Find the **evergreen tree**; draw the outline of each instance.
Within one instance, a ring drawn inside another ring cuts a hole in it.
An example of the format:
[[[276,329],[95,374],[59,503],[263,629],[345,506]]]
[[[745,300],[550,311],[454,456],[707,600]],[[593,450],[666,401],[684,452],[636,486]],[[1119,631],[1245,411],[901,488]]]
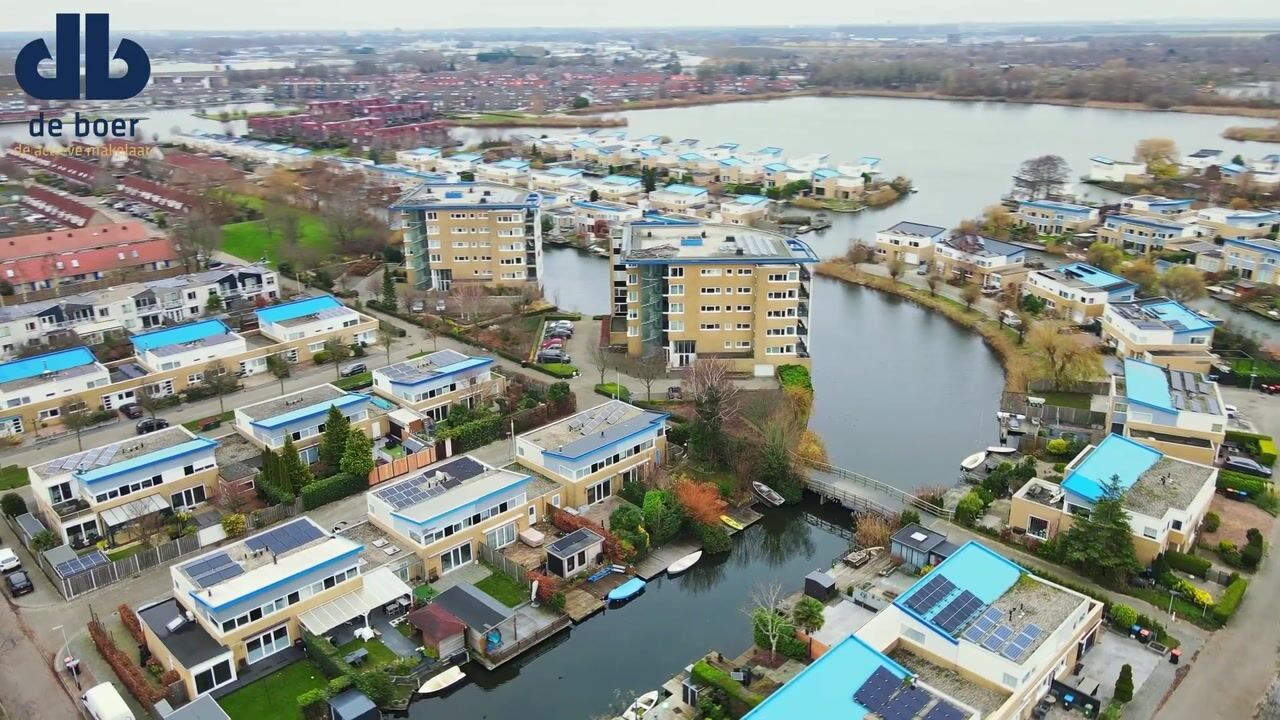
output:
[[[335,406],[331,406],[325,424],[324,436],[319,451],[319,460],[322,467],[322,472],[327,475],[335,473],[339,470],[342,457],[345,449],[350,428],[350,423],[340,410]]]
[[[384,268],[382,288],[382,302],[385,307],[390,310],[396,309],[397,305],[397,290],[393,275],[390,266],[386,265]]]
[[[279,456],[271,448],[265,448],[262,453],[262,460],[260,473],[258,481],[276,487],[280,487],[279,468]]]
[[[1122,582],[1139,567],[1136,557],[1128,514],[1122,506],[1122,492],[1117,475],[1113,475],[1091,511],[1086,515],[1076,515],[1070,529],[1060,537],[1061,552],[1065,561],[1087,575],[1113,585]]]
[[[1132,673],[1132,667],[1128,664],[1124,664],[1121,669],[1114,690],[1114,699],[1120,702],[1130,702],[1133,696],[1134,688]]]
[[[362,432],[354,431],[349,433],[341,462],[341,468],[344,473],[356,477],[367,477],[374,467],[372,440]]]
[[[301,489],[315,479],[309,467],[301,458],[290,437],[286,439],[285,443],[281,451],[281,489],[296,496]]]

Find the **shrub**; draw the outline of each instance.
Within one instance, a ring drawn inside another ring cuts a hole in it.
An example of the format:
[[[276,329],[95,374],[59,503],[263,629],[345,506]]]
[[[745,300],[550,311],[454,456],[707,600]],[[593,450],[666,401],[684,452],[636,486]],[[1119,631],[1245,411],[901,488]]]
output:
[[[501,438],[502,418],[496,415],[489,415],[475,419],[463,422],[457,425],[446,424],[438,427],[436,435],[438,439],[453,439],[455,453],[476,448],[496,441]]]
[[[726,552],[731,548],[731,541],[727,531],[721,524],[715,524],[697,523],[694,531],[703,547],[703,551],[711,554]]]
[[[690,437],[691,429],[689,423],[670,423],[667,428],[666,435],[668,442],[673,443],[682,447],[687,445]]]
[[[1237,443],[1244,447],[1262,464],[1269,466],[1273,466],[1277,458],[1275,445],[1273,440],[1270,436],[1259,434],[1228,430],[1226,434],[1226,439]]]
[[[907,509],[902,512],[899,517],[899,528],[913,523],[918,524],[921,518],[919,512],[913,509]]]
[[[1204,519],[1204,529],[1206,532],[1213,533],[1219,529],[1221,522],[1220,516],[1215,512],[1208,512]]]
[[[1207,559],[1170,550],[1165,553],[1165,558],[1171,568],[1202,578],[1206,577],[1211,567],[1211,562]]]
[[[310,510],[340,499],[366,491],[368,487],[368,478],[341,473],[325,479],[313,482],[303,487],[301,494],[303,501],[304,508]]]
[[[330,696],[326,688],[313,688],[302,693],[296,697],[296,702],[304,717],[311,718],[323,717],[327,707],[327,702]]]
[[[1216,486],[1220,489],[1231,489],[1244,492],[1251,496],[1260,495],[1267,491],[1269,483],[1263,479],[1228,470],[1220,470]]]
[[[571,365],[560,363],[540,363],[531,366],[553,377],[566,379],[575,377],[577,373],[576,367]]]
[[[1241,564],[1246,570],[1256,570],[1262,558],[1263,550],[1261,545],[1249,544],[1240,552]]]
[[[139,645],[144,645],[146,642],[140,620],[136,614],[129,605],[122,603],[117,609],[122,623],[126,628],[130,634]]]
[[[1069,448],[1069,444],[1067,440],[1062,438],[1056,438],[1047,442],[1046,450],[1050,455],[1061,456],[1067,453]]]
[[[336,695],[348,689],[352,684],[351,677],[345,675],[330,679],[328,685],[328,690],[331,695]]]
[[[1114,625],[1123,630],[1127,631],[1137,622],[1138,614],[1136,610],[1130,606],[1118,603],[1112,606],[1110,613]]]
[[[329,362],[330,358],[330,354],[326,351],[320,351],[313,354],[312,359],[315,364],[324,364]]]
[[[626,386],[614,383],[595,384],[595,392],[606,397],[616,397],[621,400],[630,402],[631,392]]]
[[[302,635],[303,643],[309,657],[315,661],[327,678],[331,679],[349,675],[353,672],[351,666],[343,660],[341,653],[331,642],[324,638],[303,630]]]
[[[955,521],[961,525],[972,526],[984,511],[986,504],[978,492],[971,490],[960,499],[955,510]]]
[[[1251,528],[1246,531],[1247,545],[1255,545],[1262,546],[1264,541],[1262,534],[1258,528]]]
[[[748,690],[730,677],[728,673],[702,659],[695,663],[690,672],[691,678],[695,684],[716,688],[744,704],[749,708],[758,705],[764,698]]]
[[[234,538],[245,534],[247,530],[247,520],[243,514],[239,513],[232,513],[223,517],[221,521],[222,528],[228,537]]]
[[[7,517],[13,518],[28,512],[25,500],[18,494],[14,492],[7,492],[0,499],[0,508]]]
[[[32,539],[32,547],[37,552],[43,552],[59,545],[59,538],[53,531],[46,529],[36,534]]]
[[[1221,595],[1211,611],[1214,618],[1220,623],[1225,625],[1236,612],[1246,592],[1248,585],[1248,580],[1236,576]]]
[[[1057,462],[1059,463],[1054,463],[1053,468],[1054,472],[1060,474],[1064,474],[1066,467],[1066,463],[1062,462]]]
[[[1218,552],[1224,554],[1236,553],[1238,549],[1235,543],[1229,540],[1223,540],[1219,541]]]
[[[1128,702],[1132,700],[1134,688],[1133,684],[1132,669],[1129,664],[1124,664],[1121,669],[1115,685],[1114,696],[1115,700],[1122,702]]]
[[[255,489],[260,498],[271,505],[288,504],[294,502],[295,496],[280,488],[270,481],[265,479],[264,474],[259,474],[255,480]]]
[[[381,669],[373,669],[354,675],[353,685],[377,705],[384,705],[392,699],[395,693],[395,688],[389,675]]]

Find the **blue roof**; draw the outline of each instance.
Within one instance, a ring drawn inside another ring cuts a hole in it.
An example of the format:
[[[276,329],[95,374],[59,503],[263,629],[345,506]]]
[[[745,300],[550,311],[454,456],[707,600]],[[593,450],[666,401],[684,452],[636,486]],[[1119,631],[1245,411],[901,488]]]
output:
[[[1253,239],[1226,239],[1226,245],[1233,245],[1271,254],[1280,254],[1280,245],[1276,241],[1268,240],[1264,238],[1257,238]]]
[[[605,184],[629,186],[635,186],[642,183],[641,178],[623,175],[609,175],[602,178],[601,182]]]
[[[188,441],[153,452],[137,456],[124,461],[92,469],[75,475],[84,483],[94,483],[158,463],[179,458],[195,452],[218,446],[217,441],[202,437],[196,437]]]
[[[1242,165],[1234,163],[1228,163],[1220,166],[1221,171],[1235,174],[1247,172],[1249,169]]]
[[[773,172],[780,172],[793,171],[793,168],[789,165],[785,163],[771,163],[766,165],[765,164],[765,169]]]
[[[743,720],[793,720],[819,717],[842,718],[849,720],[862,720],[870,711],[854,699],[854,694],[871,676],[876,670],[883,668],[899,679],[913,675],[909,670],[873,648],[855,635],[851,635],[832,647],[744,716]]]
[[[1118,224],[1125,223],[1180,232],[1184,229],[1184,225],[1175,222],[1163,221],[1152,218],[1148,218],[1130,215],[1112,215],[1107,218],[1107,226],[1112,228],[1112,221]],[[1158,203],[1150,203],[1154,205]]]
[[[733,167],[745,165],[746,163],[740,159],[736,157],[730,157],[720,161],[720,165],[727,167]]]
[[[684,184],[673,184],[660,189],[667,191],[687,195],[706,195],[708,191],[706,188]]]
[[[324,295],[291,302],[264,308],[255,311],[260,323],[267,324],[273,324],[317,313],[332,308],[343,307],[342,303],[332,296]]]
[[[510,158],[493,163],[491,166],[496,167],[518,169],[525,169],[529,167],[529,162],[515,158]]]
[[[816,178],[821,179],[829,179],[834,177],[838,177],[842,174],[836,170],[827,168],[819,168],[812,171],[812,175]]]
[[[1180,325],[1182,329],[1174,329],[1175,333],[1197,332],[1211,329],[1215,326],[1201,316],[1175,301],[1170,300],[1165,302],[1145,305],[1144,309],[1151,313],[1164,323],[1171,325]]]
[[[1059,268],[1059,272],[1066,274],[1069,273],[1082,282],[1096,288],[1107,288],[1118,283],[1133,287],[1137,286],[1126,279],[1104,271],[1086,263],[1078,262]]]
[[[1092,212],[1092,208],[1082,205],[1046,200],[1038,200],[1034,201],[1021,201],[1019,205],[1028,206],[1072,214],[1082,214],[1086,215]]]
[[[985,605],[991,605],[1013,586],[1023,571],[1018,565],[981,544],[971,540],[963,545],[927,575],[920,579],[894,601],[900,610],[925,623],[953,642],[957,642],[955,637],[935,624],[932,619],[956,597],[967,591],[978,598]],[[943,596],[922,613],[910,608],[907,603],[911,596],[939,576],[945,578],[955,586],[949,595]]]
[[[341,397],[303,407],[274,417],[251,421],[252,425],[270,429],[282,426],[296,421],[328,412],[331,406],[335,406],[341,409],[355,404],[369,402],[370,396],[357,393],[348,393]]]
[[[470,153],[463,153],[451,156],[447,160],[467,162],[479,161],[483,159],[481,155]]]
[[[545,171],[546,174],[560,176],[579,176],[584,173],[581,169],[561,167],[557,167]]]
[[[877,165],[881,162],[881,158],[872,156],[863,156],[858,159],[856,164],[861,165]]]
[[[692,161],[705,159],[700,153],[692,152],[689,153],[685,153],[678,156],[678,159],[684,161]]]
[[[1113,476],[1117,477],[1121,490],[1129,489],[1148,470],[1164,456],[1159,451],[1118,435],[1110,434],[1097,446],[1069,473],[1061,485],[1066,491],[1091,501],[1096,501],[1105,494],[1105,489]]]
[[[1095,156],[1090,158],[1091,162],[1102,164],[1113,165],[1116,161],[1108,157],[1102,156]]]
[[[438,148],[432,147],[420,147],[411,150],[405,151],[407,154],[428,156],[433,157],[439,157],[442,151]]]
[[[200,321],[131,336],[131,340],[136,352],[144,352],[167,346],[192,342],[216,335],[230,334],[231,330],[221,320],[215,319]]]
[[[782,148],[774,146],[767,146],[758,150],[756,154],[769,155],[779,155],[783,152]]]
[[[1125,392],[1128,401],[1173,413],[1177,412],[1171,397],[1168,377],[1164,369],[1152,364],[1127,358],[1124,362]]]
[[[741,195],[735,198],[734,198],[732,202],[748,205],[759,205],[769,202],[768,198],[756,195]]]
[[[72,348],[11,361],[0,364],[0,383],[6,383],[38,376],[48,372],[59,372],[72,368],[95,363],[97,360],[90,350],[83,346]]]

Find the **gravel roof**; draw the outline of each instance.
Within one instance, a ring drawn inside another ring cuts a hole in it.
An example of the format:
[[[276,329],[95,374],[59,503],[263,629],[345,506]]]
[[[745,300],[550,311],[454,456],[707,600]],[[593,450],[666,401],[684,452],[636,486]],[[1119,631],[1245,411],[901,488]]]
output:
[[[1170,509],[1187,509],[1196,496],[1213,475],[1215,469],[1165,456],[1144,473],[1139,478],[1124,494],[1123,506],[1131,511],[1153,517],[1161,517]]]

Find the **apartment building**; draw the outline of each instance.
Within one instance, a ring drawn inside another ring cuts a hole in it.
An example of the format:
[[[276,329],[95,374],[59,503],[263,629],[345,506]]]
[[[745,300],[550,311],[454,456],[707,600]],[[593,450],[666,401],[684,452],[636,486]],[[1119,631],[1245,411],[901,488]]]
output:
[[[530,163],[520,158],[509,158],[498,162],[481,164],[475,170],[476,179],[480,181],[491,182],[509,185],[527,186],[530,173]]]
[[[713,221],[731,225],[752,226],[759,222],[767,219],[772,202],[766,197],[755,195],[740,195],[720,204],[718,214],[713,214]]]
[[[1107,303],[1125,302],[1132,301],[1137,287],[1135,283],[1084,263],[1074,263],[1059,268],[1031,271],[1022,286],[1022,294],[1035,296],[1044,300],[1048,310],[1074,322],[1080,323],[1102,316]]]
[[[265,401],[237,408],[234,412],[235,429],[257,447],[279,450],[290,438],[305,463],[316,463],[319,458],[319,449],[330,408],[337,408],[346,417],[351,427],[373,437],[381,435],[380,428],[375,428],[369,395],[343,391],[330,384],[322,384]]]
[[[71,454],[27,468],[37,513],[60,540],[79,546],[105,537],[114,545],[132,540],[140,525],[146,525],[151,515],[195,508],[213,496],[217,486],[216,441],[195,435],[178,426]]]
[[[1208,374],[1215,357],[1211,350],[1215,324],[1192,309],[1166,298],[1161,297],[1107,304],[1102,317],[1101,338],[1115,349],[1117,357],[1141,360],[1172,370],[1181,370]]]
[[[374,392],[435,421],[444,420],[453,405],[474,407],[502,394],[505,388],[505,379],[493,371],[493,358],[467,356],[454,350],[443,350],[373,370]]]
[[[887,262],[897,259],[908,265],[915,266],[929,263],[933,258],[936,244],[947,232],[945,228],[918,223],[903,221],[887,229],[877,232],[876,237],[875,253]]]
[[[1063,235],[1080,233],[1088,230],[1098,223],[1099,214],[1096,208],[1076,204],[1046,200],[1026,200],[1018,202],[1018,210],[1015,217],[1019,224],[1033,228],[1041,235]]]
[[[1214,467],[1177,458],[1129,438],[1111,434],[1096,446],[1089,446],[1067,465],[1065,478],[1060,485],[1033,478],[1015,493],[1012,500],[1009,525],[1026,529],[1027,534],[1037,538],[1050,539],[1070,528],[1076,516],[1090,511],[1098,500],[1104,497],[1113,478],[1118,482],[1123,508],[1127,512],[1137,559],[1144,565],[1166,550],[1189,552],[1194,548],[1197,532],[1214,496],[1218,470]]]
[[[147,229],[136,223],[90,225],[82,228],[51,231],[8,238],[0,247],[0,279],[8,282],[20,300],[25,293],[68,287],[81,282],[114,279],[124,280],[131,276],[140,279],[150,273],[171,268],[177,261],[176,252],[168,239],[151,237]]]
[[[308,517],[301,517],[207,552],[171,568],[172,598],[138,609],[148,650],[164,668],[176,670],[188,695],[194,698],[232,682],[248,668],[300,642],[304,630],[321,636],[344,621],[365,621],[371,612],[413,592],[389,567],[379,567],[359,541],[329,533]]]
[[[439,463],[410,478],[375,489],[366,495],[368,516],[371,522],[409,548],[424,561],[427,578],[437,579],[475,562],[479,557],[478,542],[497,549],[514,543],[520,532],[546,517],[548,503],[559,498],[560,491],[555,482],[526,472],[516,466],[509,469],[495,468],[464,454]]]
[[[115,190],[126,198],[144,203],[164,212],[182,215],[193,209],[198,201],[196,196],[183,190],[134,175],[127,175],[118,179]]]
[[[696,216],[706,216],[709,212],[710,197],[707,189],[694,185],[676,183],[656,190],[648,194],[648,200],[649,208],[657,211]]]
[[[980,235],[963,234],[936,241],[934,251],[934,264],[936,271],[945,278],[975,283],[986,289],[997,289],[1018,285],[1027,273],[1025,249]]]
[[[542,266],[542,239],[540,197],[536,192],[494,183],[428,183],[407,194],[391,207],[401,213],[408,280],[415,288],[448,291],[457,283],[517,286],[540,283],[538,274]]]
[[[744,720],[783,720],[834,715],[852,718],[882,717],[909,720],[1024,720],[1056,680],[1069,681],[1078,661],[1100,640],[1103,605],[1086,596],[1038,577],[975,541],[969,541],[893,600],[853,634],[834,645],[744,716]]]
[[[1152,194],[1139,195],[1123,198],[1120,204],[1122,214],[1172,220],[1179,218],[1189,212],[1193,201],[1189,199],[1172,199]]]
[[[1140,182],[1147,173],[1146,163],[1117,160],[1104,156],[1090,157],[1090,168],[1089,179],[1098,182]]]
[[[1227,240],[1224,244],[1224,270],[1237,272],[1241,279],[1263,284],[1280,285],[1280,242],[1263,238],[1256,238],[1245,240]]]
[[[806,266],[818,260],[806,243],[784,235],[756,229],[651,216],[626,226],[621,238],[612,244],[610,345],[623,346],[632,357],[661,353],[669,367],[685,367],[702,357],[723,359],[734,371],[764,376],[772,375],[780,364],[808,364],[812,340],[809,331],[812,275]]]
[[[551,504],[559,507],[561,498],[566,506],[580,508],[598,503],[619,492],[624,482],[641,478],[661,464],[666,452],[666,414],[644,410],[619,400],[612,400],[516,437],[516,460],[518,464],[558,483],[564,498],[554,497]]]
[[[1196,237],[1195,226],[1186,223],[1138,215],[1108,215],[1096,229],[1098,239],[1127,251],[1142,254],[1158,251],[1180,240]]]
[[[1112,377],[1107,423],[1110,432],[1129,438],[1174,457],[1212,466],[1224,441],[1227,419],[1218,383],[1207,380],[1206,376],[1186,371],[1172,370],[1138,360],[1126,359],[1123,363],[1123,373]]]
[[[28,431],[37,431],[44,423],[53,421],[61,415],[62,405],[66,403],[73,407],[86,406],[81,397],[96,388],[103,387],[111,383],[109,370],[99,362],[88,348],[81,346],[0,363],[0,437],[21,434]]]
[[[1203,234],[1231,240],[1243,240],[1263,237],[1272,231],[1276,224],[1280,222],[1280,212],[1260,210],[1237,210],[1220,207],[1209,207],[1194,211],[1191,222],[1203,229]]]

